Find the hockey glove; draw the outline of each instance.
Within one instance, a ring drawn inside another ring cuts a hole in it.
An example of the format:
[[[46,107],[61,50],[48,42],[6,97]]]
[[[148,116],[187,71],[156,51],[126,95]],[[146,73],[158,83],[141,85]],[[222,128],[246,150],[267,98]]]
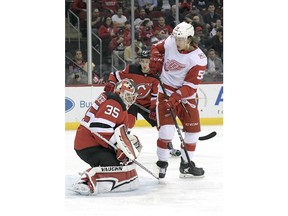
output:
[[[152,54],[150,58],[150,63],[149,65],[150,69],[150,73],[154,75],[160,75],[161,73],[164,60],[164,58],[163,54],[158,53],[160,52],[156,52]]]
[[[114,90],[115,84],[111,82],[107,82],[105,85],[104,90],[106,92],[114,92]]]
[[[166,107],[168,111],[170,108],[174,108],[178,105],[180,104],[181,100],[181,95],[175,92],[169,97],[169,99],[166,104]]]

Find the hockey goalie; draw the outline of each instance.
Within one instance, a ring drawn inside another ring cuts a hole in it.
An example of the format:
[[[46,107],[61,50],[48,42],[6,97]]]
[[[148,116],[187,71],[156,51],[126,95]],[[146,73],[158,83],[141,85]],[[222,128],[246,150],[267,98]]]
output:
[[[74,142],[74,148],[78,156],[91,167],[83,172],[79,180],[72,185],[72,190],[77,193],[83,195],[95,195],[99,193],[136,190],[139,186],[139,182],[134,161],[140,154],[142,146],[137,136],[129,134],[127,134],[128,119],[128,115],[127,111],[131,105],[135,102],[137,95],[137,89],[133,81],[129,79],[124,79],[116,84],[114,92],[111,93],[103,92],[99,96],[87,111],[77,130]]]

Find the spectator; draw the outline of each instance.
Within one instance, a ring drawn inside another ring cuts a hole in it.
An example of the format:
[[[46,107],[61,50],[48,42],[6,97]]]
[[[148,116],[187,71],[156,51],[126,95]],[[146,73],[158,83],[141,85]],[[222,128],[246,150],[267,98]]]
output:
[[[118,8],[117,10],[117,14],[114,14],[112,17],[113,26],[116,27],[124,27],[126,20],[127,22],[127,17],[123,15],[123,10],[122,8]]]
[[[139,15],[134,21],[135,30],[138,32],[141,25],[145,19],[151,20],[150,19],[145,10],[145,8],[144,10],[143,8],[139,10]]]
[[[206,11],[207,8],[210,1],[208,0],[194,0],[193,5],[195,5],[200,12]]]
[[[153,26],[151,24],[152,22],[148,20],[145,20],[140,27],[140,37],[142,41],[142,43],[146,46],[151,46],[150,40],[151,38],[154,34]]]
[[[184,14],[190,11],[192,4],[192,0],[179,0],[179,11],[180,13],[184,13]],[[169,0],[169,3],[171,7],[176,4],[176,1],[174,0]]]
[[[122,7],[123,9],[123,13],[126,14],[131,14],[131,1],[123,0],[119,2],[119,7]],[[137,11],[138,13],[138,1],[134,1],[134,7],[133,9],[135,13]]]
[[[203,19],[205,24],[206,24],[206,28],[208,29],[209,33],[215,25],[217,19],[221,19],[222,21],[222,17],[219,14],[215,13],[215,7],[213,3],[210,3],[208,7],[208,12],[203,15]]]
[[[194,36],[197,40],[198,42],[198,47],[205,53],[207,53],[206,44],[208,40],[208,36],[203,34],[202,28],[201,26],[197,26],[196,29],[194,26],[195,31]]]
[[[222,61],[216,54],[214,49],[210,49],[208,52],[208,59],[207,66],[202,82],[223,82],[223,66]]]
[[[171,27],[173,29],[176,25],[176,13],[177,7],[176,5],[172,5],[170,13],[166,18],[165,23]],[[184,20],[184,16],[180,13],[179,14],[179,23],[183,21]]]
[[[221,27],[216,30],[216,35],[211,38],[207,41],[207,45],[206,46],[207,50],[211,49],[211,48],[215,50],[216,54],[223,60],[223,27],[222,29]]]
[[[158,4],[157,0],[138,0],[138,4],[139,8],[141,8],[145,9],[146,13],[149,14],[149,12],[154,11],[152,10],[157,10],[157,6]]]
[[[131,37],[131,23],[128,21],[126,21],[124,27],[124,32],[125,36],[132,38]]]
[[[172,33],[173,29],[170,27],[172,26],[166,25],[165,20],[166,19],[162,16],[158,18],[158,22],[157,25],[154,26],[154,36],[158,38],[160,40],[165,39]]]
[[[86,12],[86,2],[85,4],[84,0],[74,0],[71,5],[71,11],[77,15],[79,19],[79,15],[82,11],[85,12]],[[71,15],[70,19],[72,24],[75,26],[77,22],[77,18],[73,15]]]
[[[115,14],[117,10],[118,6],[118,0],[102,0],[102,9],[104,9],[106,11],[110,12],[111,15]]]
[[[119,66],[119,57],[124,58],[124,51],[125,47],[129,46],[130,44],[130,38],[125,38],[124,35],[124,31],[123,29],[119,29],[118,34],[117,32],[117,37],[114,38],[110,41],[109,46],[110,51],[113,55],[114,63],[115,63],[115,67],[118,68]]]
[[[222,24],[222,20],[221,19],[217,19],[215,24],[212,30],[210,31],[209,36],[210,38],[216,35],[217,29],[219,28],[223,28]]]
[[[201,22],[200,17],[196,15],[194,17],[193,15],[192,22],[191,24],[195,27],[193,28],[200,27],[201,27],[203,35],[206,37],[208,37],[209,33],[206,27],[205,23]]]
[[[184,14],[189,12],[191,8],[192,4],[192,0],[180,0],[179,3],[179,12]]]
[[[200,20],[201,23],[204,23],[202,15],[199,13],[199,11],[196,6],[193,5],[190,10],[190,12],[186,14],[185,19],[185,21],[191,24],[192,24],[193,18],[194,16],[198,16]]]
[[[99,27],[100,27],[104,20],[104,17],[99,15],[101,14],[100,13],[98,8],[95,8],[92,13],[91,16],[91,24],[92,32],[96,34],[97,35]],[[82,21],[81,19],[81,28],[82,36],[85,37],[87,36],[87,19],[85,15],[85,17]]]
[[[98,31],[98,34],[99,36],[102,40],[102,53],[103,59],[105,58],[109,58],[110,54],[111,54],[109,51],[109,44],[111,40],[115,37],[116,37],[116,33],[114,27],[113,29],[113,25],[111,17],[107,16],[104,21],[104,22],[100,27]]]
[[[91,21],[91,25],[92,31],[96,34],[98,34],[98,30],[102,24],[104,20],[104,17],[100,15],[99,9],[97,8],[96,7],[93,11]]]
[[[87,64],[83,59],[82,51],[80,50],[76,50],[75,53],[73,61],[68,65],[69,69],[68,74],[66,78],[66,84],[88,84],[88,77],[87,68]],[[93,70],[95,66],[92,62],[92,70]]]

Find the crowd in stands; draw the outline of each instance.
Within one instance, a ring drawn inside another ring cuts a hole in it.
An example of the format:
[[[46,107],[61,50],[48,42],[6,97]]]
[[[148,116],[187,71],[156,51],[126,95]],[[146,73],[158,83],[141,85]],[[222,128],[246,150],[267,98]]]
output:
[[[168,37],[172,32],[176,24],[176,17],[177,5],[175,5],[176,0],[139,0],[135,1],[134,8],[135,19],[131,21],[131,2],[123,0],[108,0],[94,1],[92,0],[91,23],[92,32],[102,40],[102,65],[113,65],[120,70],[124,68],[123,61],[127,64],[132,63],[131,29],[134,24],[135,51],[134,55],[136,64],[138,60],[137,55],[144,49],[149,49],[152,44]],[[179,0],[179,22],[185,21],[194,25],[195,35],[199,41],[199,46],[207,56],[208,60],[207,68],[204,77],[203,82],[223,82],[223,0]],[[85,69],[80,71],[74,68],[85,68],[78,58],[80,50],[76,50],[73,57],[74,61],[68,66],[68,72],[66,72],[66,84],[87,83],[85,75]],[[86,0],[74,0],[70,4],[70,10],[80,18],[80,28],[83,38],[87,37]],[[111,73],[111,67],[106,67],[108,68],[105,76],[98,73],[98,67],[94,67],[93,76],[93,83],[104,84],[107,78],[107,73]],[[100,41],[92,37],[92,46],[98,49]],[[71,15],[71,24],[76,26],[76,20]],[[81,81],[74,75],[80,73]],[[169,9],[162,7],[168,3]],[[111,59],[112,55],[116,61],[112,62]]]

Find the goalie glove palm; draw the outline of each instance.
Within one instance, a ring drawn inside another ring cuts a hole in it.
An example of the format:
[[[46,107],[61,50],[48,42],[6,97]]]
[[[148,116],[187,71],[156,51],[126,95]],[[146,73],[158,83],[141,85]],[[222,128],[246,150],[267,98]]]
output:
[[[136,136],[132,135],[128,135],[126,131],[126,126],[124,125],[120,125],[115,129],[115,133],[114,133],[117,144],[116,145],[116,156],[118,160],[125,160],[125,155],[128,159],[129,157],[129,161],[134,161],[138,156],[142,148],[142,146],[139,140]]]

